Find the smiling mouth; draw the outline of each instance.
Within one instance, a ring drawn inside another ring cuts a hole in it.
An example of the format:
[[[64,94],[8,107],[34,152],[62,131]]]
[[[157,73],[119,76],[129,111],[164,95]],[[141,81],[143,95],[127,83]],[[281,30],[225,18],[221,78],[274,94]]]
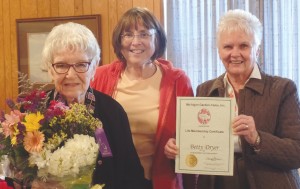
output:
[[[230,64],[241,64],[245,62],[242,61],[231,61]]]
[[[140,54],[144,52],[144,50],[129,50],[130,52],[136,54]]]
[[[70,87],[74,87],[79,85],[76,83],[67,83],[69,84],[65,84],[65,86]]]

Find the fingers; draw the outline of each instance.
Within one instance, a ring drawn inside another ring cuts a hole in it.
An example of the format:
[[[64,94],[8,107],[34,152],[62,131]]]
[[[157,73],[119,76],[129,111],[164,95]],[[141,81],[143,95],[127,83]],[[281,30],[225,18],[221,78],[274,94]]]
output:
[[[236,134],[242,134],[247,132],[251,130],[249,129],[251,129],[249,125],[245,123],[241,123],[241,124],[236,125],[238,126],[233,126],[233,132]]]
[[[252,116],[240,115],[236,117],[235,117],[233,121],[232,127],[234,134],[241,136],[245,136],[244,137],[248,143],[253,143],[253,141],[255,141],[258,134],[258,131],[257,133],[255,122]]]
[[[174,138],[170,138],[166,144],[164,148],[164,152],[167,158],[171,159],[175,159],[175,158],[178,153],[178,147],[176,145],[176,140]]]
[[[232,126],[234,133],[239,134],[244,134],[250,131],[251,132],[255,131],[256,129],[254,120],[252,116],[240,115],[233,120],[233,122]]]

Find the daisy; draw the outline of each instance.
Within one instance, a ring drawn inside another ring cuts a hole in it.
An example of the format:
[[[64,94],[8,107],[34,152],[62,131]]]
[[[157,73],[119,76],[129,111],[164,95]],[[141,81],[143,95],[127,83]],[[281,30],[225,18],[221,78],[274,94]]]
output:
[[[39,131],[34,131],[32,132],[28,132],[25,136],[23,145],[24,145],[25,150],[29,152],[29,153],[34,152],[40,152],[42,150],[44,139],[45,139],[44,134]]]

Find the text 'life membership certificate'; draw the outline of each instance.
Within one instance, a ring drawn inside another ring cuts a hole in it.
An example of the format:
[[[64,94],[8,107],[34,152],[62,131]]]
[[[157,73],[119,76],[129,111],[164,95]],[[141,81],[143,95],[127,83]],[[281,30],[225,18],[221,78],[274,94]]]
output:
[[[179,155],[176,156],[176,165],[175,172],[180,173],[202,174],[209,175],[233,175],[234,145],[231,125],[234,114],[234,100],[229,98],[207,97],[177,97],[176,128],[176,143],[179,148]]]

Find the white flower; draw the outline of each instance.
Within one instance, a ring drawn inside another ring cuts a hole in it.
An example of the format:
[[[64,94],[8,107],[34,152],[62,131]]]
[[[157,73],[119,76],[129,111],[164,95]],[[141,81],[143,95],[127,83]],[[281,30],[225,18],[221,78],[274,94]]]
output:
[[[49,160],[49,157],[51,152],[47,150],[44,150],[40,152],[34,152],[30,154],[29,161],[30,165],[37,165],[38,169],[42,169],[42,168],[46,167]]]
[[[87,135],[83,135],[75,134],[73,138],[66,141],[65,145],[51,153],[49,150],[43,151],[40,153],[32,153],[29,159],[31,164],[37,165],[38,169],[38,175],[46,178],[48,174],[59,177],[62,177],[70,175],[76,176],[83,167],[95,164],[99,148],[98,144],[95,142],[95,138]]]

